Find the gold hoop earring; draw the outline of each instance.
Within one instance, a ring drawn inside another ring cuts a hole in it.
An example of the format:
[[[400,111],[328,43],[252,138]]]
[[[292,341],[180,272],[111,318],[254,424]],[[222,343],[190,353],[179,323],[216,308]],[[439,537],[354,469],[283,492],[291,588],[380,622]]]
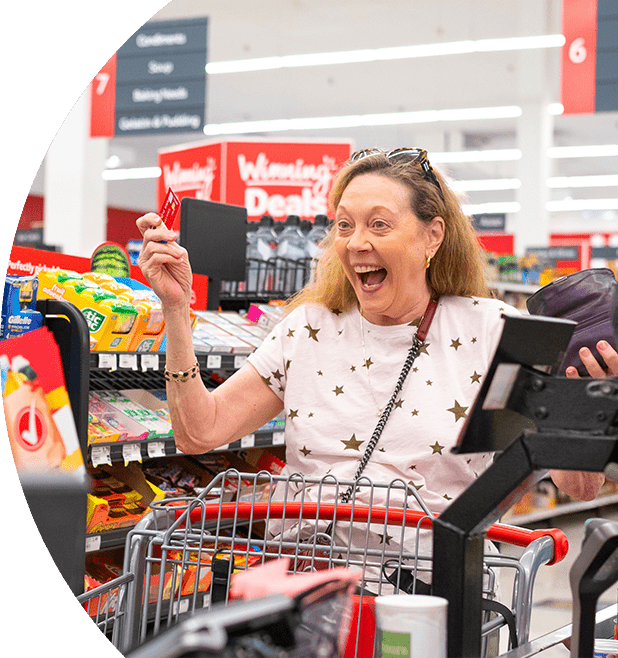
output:
[[[425,267],[425,269],[429,269],[431,260],[431,256],[428,255],[426,258]]]

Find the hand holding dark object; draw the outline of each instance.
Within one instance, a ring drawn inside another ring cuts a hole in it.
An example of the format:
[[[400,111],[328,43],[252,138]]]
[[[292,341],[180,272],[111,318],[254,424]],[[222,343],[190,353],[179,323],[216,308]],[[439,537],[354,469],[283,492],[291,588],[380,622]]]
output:
[[[143,237],[143,245],[138,260],[138,265],[154,291],[159,297],[165,307],[183,306],[188,307],[191,297],[192,273],[186,250],[174,241],[179,237],[175,232],[166,228],[159,216],[154,213],[148,213],[138,219],[136,223]]]
[[[580,348],[579,352],[579,356],[583,364],[586,368],[590,377],[597,379],[604,378],[610,376],[618,376],[618,353],[606,340],[601,340],[595,345],[605,364],[605,369],[595,357],[592,351],[587,347]],[[573,366],[566,367],[566,376],[569,378],[579,378],[580,374],[577,368]]]

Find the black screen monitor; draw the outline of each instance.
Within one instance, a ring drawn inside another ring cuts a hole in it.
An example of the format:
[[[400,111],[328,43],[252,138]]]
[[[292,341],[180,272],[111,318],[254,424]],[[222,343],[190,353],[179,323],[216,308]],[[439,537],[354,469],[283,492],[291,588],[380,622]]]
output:
[[[193,272],[220,281],[244,281],[245,275],[247,210],[243,207],[186,197],[181,200],[181,213],[179,242],[188,252]]]
[[[537,316],[503,316],[505,322],[499,343],[480,390],[453,449],[455,453],[502,451],[526,429],[535,429],[534,422],[522,415],[505,407],[505,398],[515,375],[515,369],[509,366],[513,364],[526,366],[551,375],[559,374],[559,368],[576,325],[573,321]]]

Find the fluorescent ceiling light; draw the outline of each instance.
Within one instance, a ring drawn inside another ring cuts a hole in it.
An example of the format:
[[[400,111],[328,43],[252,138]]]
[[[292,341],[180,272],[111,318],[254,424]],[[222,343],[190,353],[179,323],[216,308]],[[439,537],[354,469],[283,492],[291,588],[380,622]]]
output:
[[[557,201],[549,201],[546,205],[546,209],[551,212],[568,211],[599,210],[618,210],[618,198],[611,199],[568,199]]]
[[[564,106],[560,103],[550,103],[547,108],[549,114],[554,115],[562,115],[564,111]]]
[[[142,167],[144,168],[117,169],[103,170],[102,175],[103,179],[108,181],[115,180],[113,181],[123,180],[146,179],[158,178],[161,174],[161,169],[158,167]]]
[[[548,157],[557,159],[566,158],[589,157],[618,156],[618,144],[606,144],[604,145],[576,146],[560,147],[550,147],[548,150]]]
[[[204,127],[204,133],[209,136],[220,135],[229,135],[247,133],[278,132],[282,131],[360,127],[386,125],[397,125],[445,122],[463,120],[507,118],[519,117],[523,111],[517,106],[501,106],[499,107],[473,108],[419,111],[323,117],[262,120],[216,124],[209,124]]]
[[[483,52],[492,52],[561,47],[565,42],[565,37],[560,34],[524,37],[472,40],[454,42],[404,46],[309,54],[278,56],[218,62],[209,62],[206,66],[206,73],[213,74],[254,71],[339,64],[372,62],[435,56],[456,55]]]
[[[486,149],[488,150],[452,152],[430,152],[429,156],[432,163],[437,164],[450,164],[476,162],[507,161],[512,161],[521,159],[523,153],[518,149],[495,149],[497,150]]]
[[[478,180],[453,180],[449,182],[451,188],[457,192],[484,191],[519,189],[521,186],[521,181],[518,179],[482,179]]]
[[[463,204],[462,207],[464,214],[469,215],[500,213],[516,213],[520,211],[521,207],[518,202],[487,202],[489,203],[475,204]]]
[[[575,176],[555,177],[547,179],[547,186],[554,189],[600,187],[605,187],[618,186],[618,175],[592,175],[588,176]]]

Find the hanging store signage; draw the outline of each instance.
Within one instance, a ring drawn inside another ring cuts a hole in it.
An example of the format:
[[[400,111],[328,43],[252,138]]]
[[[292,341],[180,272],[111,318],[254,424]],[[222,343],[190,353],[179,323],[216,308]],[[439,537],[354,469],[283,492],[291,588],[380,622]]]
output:
[[[207,31],[208,18],[197,18],[185,20],[148,22],[124,44],[94,79],[91,88],[91,137],[111,137],[115,135],[189,132],[202,130],[204,126],[206,91]]]
[[[618,110],[618,4],[613,0],[562,0],[562,28],[566,41],[561,53],[561,101],[564,108],[564,115],[581,114],[591,114],[595,112]]]
[[[526,249],[526,255],[536,255],[540,260],[547,261],[574,261],[579,259],[579,246],[550,246],[548,247],[531,247]]]
[[[328,197],[333,177],[351,153],[351,142],[317,142],[228,141],[214,143],[210,142],[166,149],[159,152],[158,164],[162,172],[158,181],[157,196],[160,205],[168,188],[172,188],[179,198],[191,197],[246,207],[249,221],[258,220],[263,214],[269,214],[276,220],[284,219],[291,214],[299,215],[302,219],[312,219],[318,214],[326,214],[328,210]]]
[[[477,232],[504,232],[506,225],[506,215],[503,213],[486,213],[486,214],[473,215],[472,220],[473,226]]]

